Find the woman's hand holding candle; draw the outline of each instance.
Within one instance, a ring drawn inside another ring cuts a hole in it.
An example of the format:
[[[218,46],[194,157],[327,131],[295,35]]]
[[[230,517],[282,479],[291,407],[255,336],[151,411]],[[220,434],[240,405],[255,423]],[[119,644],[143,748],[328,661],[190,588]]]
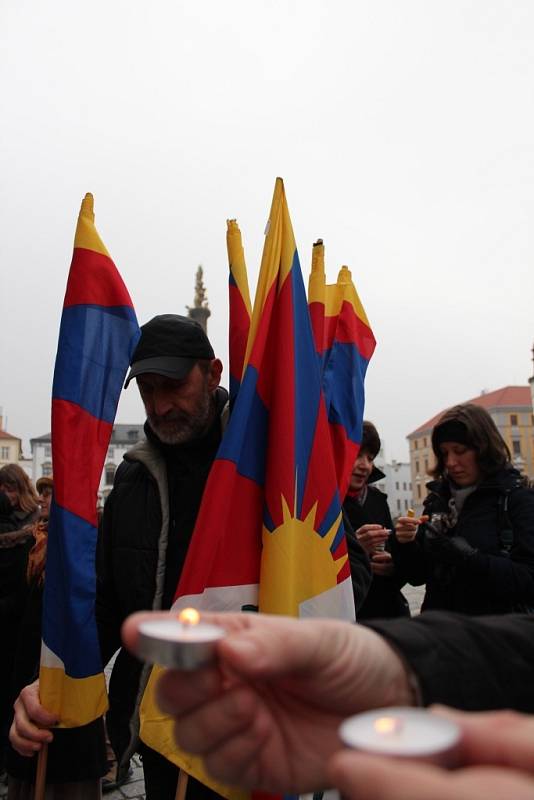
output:
[[[501,800],[508,798],[515,800],[530,800],[534,795],[534,717],[511,712],[465,713],[437,706],[433,711],[459,724],[461,735],[457,756],[463,767],[452,771],[432,765],[381,757],[345,750],[338,753],[330,761],[328,770],[330,781],[349,800],[365,797],[365,800],[468,800]]]

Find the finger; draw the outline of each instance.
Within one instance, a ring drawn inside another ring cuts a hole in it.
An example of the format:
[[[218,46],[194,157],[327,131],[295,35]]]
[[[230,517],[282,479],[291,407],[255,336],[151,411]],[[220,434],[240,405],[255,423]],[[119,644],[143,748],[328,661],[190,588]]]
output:
[[[266,745],[266,741],[273,732],[273,723],[265,708],[256,708],[253,715],[245,714],[238,720],[234,720],[235,724],[234,729],[230,732],[227,727],[225,736],[212,740],[208,748],[204,741],[202,758],[208,771],[215,777],[221,781],[231,784],[237,783],[244,788],[262,788],[259,781],[260,761]],[[182,721],[178,721],[175,730],[176,741],[180,741],[183,735],[182,726]],[[224,723],[225,727],[229,724],[225,718]]]
[[[533,782],[507,770],[484,767],[464,769],[450,772],[431,765],[413,762],[405,763],[399,760],[382,758],[354,753],[350,751],[341,751],[329,763],[329,774],[332,781],[344,796],[351,800],[363,797],[369,800],[444,800],[501,800],[505,797],[512,797],[516,800],[530,800],[534,786]]]
[[[226,740],[240,733],[252,729],[255,723],[256,716],[264,719],[266,712],[263,704],[255,693],[247,687],[237,687],[213,701],[207,703],[192,712],[178,719],[175,729],[175,737],[179,746],[191,753],[202,755],[218,747]]]
[[[441,706],[433,706],[432,711],[442,716],[446,716],[460,724],[462,731],[461,756],[465,764],[487,764],[508,766],[534,773],[534,720],[532,716],[509,711],[469,713],[461,712]]]
[[[221,690],[221,676],[217,669],[212,667],[185,673],[177,670],[165,670],[158,679],[156,686],[156,701],[163,712],[174,715],[186,713],[216,696]]]
[[[41,728],[48,728],[53,726],[58,723],[58,718],[56,714],[50,712],[41,705],[39,694],[39,681],[35,682],[24,687],[21,691],[19,696],[15,702],[14,708],[19,710],[19,713],[25,718],[32,721],[36,725]]]

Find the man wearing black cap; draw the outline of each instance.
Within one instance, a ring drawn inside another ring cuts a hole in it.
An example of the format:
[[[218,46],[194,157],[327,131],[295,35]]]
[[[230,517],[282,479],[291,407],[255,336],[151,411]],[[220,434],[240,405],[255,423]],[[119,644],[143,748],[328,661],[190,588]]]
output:
[[[120,627],[127,615],[136,610],[170,608],[185,559],[209,471],[220,442],[228,395],[219,385],[222,368],[202,327],[191,319],[175,315],[159,315],[143,326],[125,386],[135,377],[146,410],[145,439],[129,451],[117,471],[114,486],[105,506],[99,547],[96,613],[104,662],[121,646]],[[143,758],[147,800],[175,800],[178,768],[138,741],[138,707],[148,675],[139,662],[121,648],[114,666],[110,686],[110,710],[107,717],[108,732],[119,762],[119,776],[127,770],[130,757],[139,747]],[[206,797],[214,793],[190,779],[188,796]]]

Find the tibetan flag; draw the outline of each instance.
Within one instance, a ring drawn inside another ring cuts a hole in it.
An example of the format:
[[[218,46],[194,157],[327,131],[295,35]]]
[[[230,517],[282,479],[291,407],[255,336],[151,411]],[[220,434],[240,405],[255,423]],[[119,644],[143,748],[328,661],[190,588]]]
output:
[[[375,348],[376,342],[367,317],[354,285],[350,270],[344,265],[339,272],[337,284],[326,285],[324,262],[324,245],[320,239],[314,246],[312,256],[312,270],[309,282],[308,299],[318,357],[323,377],[323,387],[337,472],[340,495],[344,498],[348,487],[350,473],[358,452],[361,436],[364,408],[364,384],[367,367]]]
[[[251,308],[248,280],[241,234],[236,220],[227,220],[227,245],[229,264],[229,361],[230,383],[230,402],[233,408],[234,401],[242,379],[244,361],[250,326]]]
[[[83,726],[99,716],[108,708],[94,613],[95,589],[95,556],[97,529],[97,493],[123,381],[140,333],[130,297],[117,270],[95,228],[92,195],[87,194],[83,200],[76,230],[73,255],[62,313],[52,392],[52,454],[54,473],[54,497],[49,524],[41,651],[40,694],[42,705],[58,715],[62,727]]]
[[[272,203],[245,360],[244,375],[230,420],[208,479],[201,507],[174,603],[174,611],[191,605],[202,610],[256,611],[306,617],[321,616],[354,620],[354,603],[338,487],[320,375],[299,261],[282,181],[277,179]],[[154,703],[154,684],[159,668],[154,669],[141,707],[141,737],[144,742],[224,796],[235,798],[236,793],[214,783],[204,772],[200,761],[177,750],[172,736],[172,721],[165,718]]]

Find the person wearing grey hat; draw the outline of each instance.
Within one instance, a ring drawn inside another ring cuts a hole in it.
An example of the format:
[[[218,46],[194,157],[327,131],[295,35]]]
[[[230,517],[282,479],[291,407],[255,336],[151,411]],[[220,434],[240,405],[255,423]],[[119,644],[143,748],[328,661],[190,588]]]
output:
[[[121,646],[120,634],[121,624],[130,613],[142,609],[170,609],[187,553],[208,475],[219,446],[228,409],[228,393],[219,386],[222,367],[203,328],[195,321],[181,315],[163,314],[155,317],[141,327],[141,334],[125,384],[126,389],[135,378],[146,411],[145,438],[127,452],[115,475],[114,487],[105,504],[98,545],[96,615],[103,661],[107,662]],[[131,756],[137,751],[142,755],[147,800],[175,800],[179,769],[139,740],[139,706],[148,676],[139,662],[121,648],[114,664],[109,690],[110,707],[106,720],[108,732],[118,763],[116,780],[103,786],[104,792],[121,784],[127,775]],[[188,785],[187,800],[210,800],[218,795],[191,778]],[[30,747],[21,734],[20,748]]]

